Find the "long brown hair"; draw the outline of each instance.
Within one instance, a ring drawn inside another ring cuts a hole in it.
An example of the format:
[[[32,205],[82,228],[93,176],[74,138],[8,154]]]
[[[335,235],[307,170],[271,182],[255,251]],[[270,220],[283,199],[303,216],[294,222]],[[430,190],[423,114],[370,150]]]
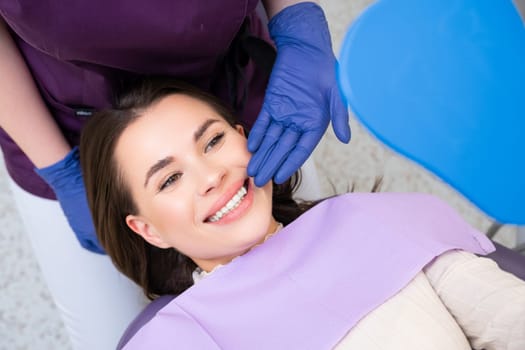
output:
[[[193,284],[192,273],[197,266],[191,259],[174,249],[162,249],[151,245],[127,226],[125,219],[128,214],[137,214],[137,207],[123,179],[114,156],[116,144],[123,131],[135,120],[141,116],[147,108],[164,97],[173,94],[183,94],[200,100],[212,106],[232,127],[236,122],[230,110],[212,96],[182,82],[165,78],[147,78],[131,85],[118,99],[114,108],[95,113],[83,129],[80,145],[80,156],[87,196],[98,239],[117,268],[141,287],[148,298],[153,299],[159,295],[170,294],[178,295]],[[283,184],[273,186],[273,206],[272,213],[276,220],[286,225],[295,219],[314,204],[310,203],[298,203],[292,199],[292,193],[299,183],[301,177],[297,174]]]

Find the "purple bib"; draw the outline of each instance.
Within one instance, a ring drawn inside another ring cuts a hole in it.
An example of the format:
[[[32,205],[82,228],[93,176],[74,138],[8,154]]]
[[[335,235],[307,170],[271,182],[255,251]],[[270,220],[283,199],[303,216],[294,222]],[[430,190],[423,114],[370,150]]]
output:
[[[92,109],[108,108],[113,100],[113,93],[128,79],[145,74],[171,76],[187,81],[228,101],[229,97],[223,61],[229,47],[245,20],[249,18],[249,31],[254,35],[268,39],[266,29],[255,13],[256,0],[186,1],[160,0],[146,1],[130,1],[73,0],[65,2],[45,0],[0,0],[0,14],[11,28],[13,37],[29,67],[44,100],[71,145],[78,144],[80,131]],[[54,198],[53,192],[33,171],[34,166],[7,134],[0,128],[0,141],[9,173],[20,186],[29,192],[48,198]],[[250,127],[259,112],[263,100],[267,77],[250,62],[244,72],[250,93],[242,117],[246,125]]]
[[[487,254],[495,249],[490,240],[467,224],[455,211],[442,201],[430,195],[412,194],[377,193],[373,194],[349,194],[326,200],[304,214],[261,245],[214,272],[169,303],[127,343],[124,349],[332,349],[357,322],[406,286],[422,268],[442,253],[452,249],[460,249],[479,254]]]

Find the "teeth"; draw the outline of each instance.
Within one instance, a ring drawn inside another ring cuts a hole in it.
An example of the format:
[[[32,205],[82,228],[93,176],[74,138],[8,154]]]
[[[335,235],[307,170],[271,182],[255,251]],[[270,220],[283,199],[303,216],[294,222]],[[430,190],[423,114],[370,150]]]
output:
[[[226,214],[232,210],[238,207],[240,203],[245,196],[247,192],[246,188],[243,185],[236,194],[227,202],[225,206],[216,212],[213,216],[208,219],[209,222],[215,222],[219,220]]]

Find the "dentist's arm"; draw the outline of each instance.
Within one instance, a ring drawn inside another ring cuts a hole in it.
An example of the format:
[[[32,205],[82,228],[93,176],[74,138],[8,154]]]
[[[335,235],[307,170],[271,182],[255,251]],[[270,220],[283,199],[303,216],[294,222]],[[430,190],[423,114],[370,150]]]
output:
[[[279,12],[287,7],[300,3],[305,1],[295,0],[263,0],[262,2],[266,11],[268,18],[270,19]],[[316,4],[320,3],[317,1],[308,1]]]
[[[0,77],[0,125],[17,144],[37,167],[43,167],[54,163],[65,157],[71,148],[68,144],[51,116],[38,92],[30,73],[7,29],[4,21],[0,16]]]
[[[70,147],[48,110],[40,95],[29,71],[7,28],[5,21],[0,16],[0,82],[0,126],[17,144],[37,167],[36,171],[53,189],[69,222],[81,245],[85,248],[98,253],[104,252],[97,242],[87,203],[77,152]]]
[[[248,146],[253,155],[248,167],[248,174],[255,177],[255,185],[262,186],[273,178],[278,184],[286,181],[308,158],[322,137],[330,121],[339,140],[346,143],[350,140],[350,132],[347,107],[343,101],[336,82],[336,60],[333,52],[329,30],[323,10],[314,2],[303,2],[287,0],[267,0],[263,2],[270,20],[268,26],[270,34],[277,47],[277,57],[271,74],[262,109],[249,135]]]

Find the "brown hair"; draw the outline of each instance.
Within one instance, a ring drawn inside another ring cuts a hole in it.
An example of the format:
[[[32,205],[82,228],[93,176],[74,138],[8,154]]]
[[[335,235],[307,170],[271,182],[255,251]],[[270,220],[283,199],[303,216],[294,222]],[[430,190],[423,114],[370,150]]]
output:
[[[127,226],[125,219],[128,214],[137,214],[137,207],[124,181],[114,158],[115,145],[123,131],[149,107],[164,97],[173,94],[183,94],[200,100],[211,106],[228,122],[233,126],[236,122],[231,112],[214,97],[180,81],[164,78],[148,78],[131,85],[117,101],[114,108],[95,113],[83,129],[80,145],[80,156],[87,196],[98,239],[117,268],[141,287],[148,298],[153,299],[159,295],[170,294],[178,295],[193,284],[192,273],[197,266],[192,260],[174,249],[162,249],[151,245]],[[297,203],[292,198],[293,191],[299,183],[299,173],[283,184],[273,186],[273,206],[272,213],[276,219],[286,225],[295,219],[314,204],[310,203]]]

